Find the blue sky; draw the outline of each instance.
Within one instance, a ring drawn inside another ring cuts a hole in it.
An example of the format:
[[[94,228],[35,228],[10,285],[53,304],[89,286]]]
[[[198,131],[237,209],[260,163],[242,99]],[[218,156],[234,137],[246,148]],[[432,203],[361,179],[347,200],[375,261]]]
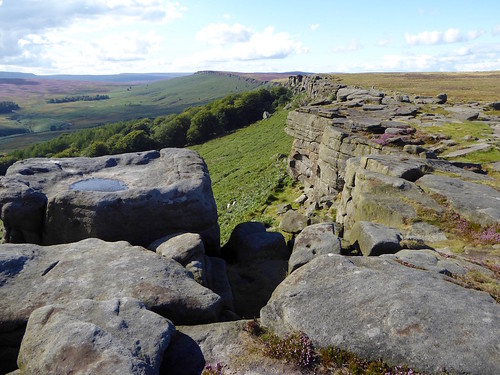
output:
[[[129,72],[192,72],[202,70],[219,70],[249,72],[274,72],[295,71],[320,72],[426,71],[473,71],[500,70],[500,0],[456,1],[337,1],[255,0],[251,1],[201,0],[170,1],[154,0],[0,0],[0,70],[28,72],[39,74],[107,74]]]

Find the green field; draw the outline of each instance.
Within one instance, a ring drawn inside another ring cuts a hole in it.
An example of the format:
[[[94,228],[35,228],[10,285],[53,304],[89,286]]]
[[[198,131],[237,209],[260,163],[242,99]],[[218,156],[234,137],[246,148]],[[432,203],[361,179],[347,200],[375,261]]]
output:
[[[232,93],[238,93],[248,91],[264,85],[264,82],[251,79],[232,74],[198,73],[193,75],[141,85],[114,85],[98,83],[93,84],[58,81],[56,85],[53,81],[24,85],[22,81],[15,85],[0,85],[0,100],[11,100],[19,104],[21,109],[14,114],[0,115],[0,131],[25,133],[10,136],[0,137],[0,152],[25,147],[30,144],[57,137],[61,131],[72,131],[113,122],[142,118],[151,118],[172,113],[178,113],[190,106],[203,105]],[[50,99],[80,95],[95,95],[97,94],[107,94],[111,99],[96,101],[81,101],[55,104],[46,102]]]
[[[290,151],[293,139],[284,133],[287,111],[282,110],[274,113],[271,118],[260,121],[226,136],[190,148],[200,153],[207,163],[212,183],[212,187],[217,205],[221,230],[221,243],[224,244],[237,223],[253,220],[269,223],[272,218],[266,216],[264,211],[273,193],[282,186],[286,177],[286,158]]]

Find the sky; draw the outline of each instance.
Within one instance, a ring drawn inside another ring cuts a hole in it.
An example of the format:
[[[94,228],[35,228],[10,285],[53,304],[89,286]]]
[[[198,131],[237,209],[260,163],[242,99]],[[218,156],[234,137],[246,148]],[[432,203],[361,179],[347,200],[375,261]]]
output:
[[[203,70],[246,72],[374,72],[477,71],[500,70],[500,0],[383,1],[362,0],[265,0],[240,1],[230,0],[0,0],[0,70],[40,74],[106,74],[160,72],[193,72]]]

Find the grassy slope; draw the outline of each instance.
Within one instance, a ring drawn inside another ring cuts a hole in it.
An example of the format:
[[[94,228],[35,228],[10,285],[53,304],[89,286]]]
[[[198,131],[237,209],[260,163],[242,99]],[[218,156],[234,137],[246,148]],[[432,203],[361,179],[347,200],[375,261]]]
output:
[[[32,143],[57,137],[60,133],[48,131],[51,125],[65,123],[72,123],[71,130],[95,126],[101,124],[146,117],[150,118],[173,113],[178,113],[187,107],[197,105],[203,105],[232,93],[237,93],[251,90],[258,87],[264,83],[234,75],[206,74],[195,74],[188,76],[136,86],[111,85],[79,86],[73,82],[69,83],[73,89],[59,88],[61,94],[57,96],[57,86],[50,86],[50,91],[38,88],[31,93],[27,92],[22,100],[17,101],[15,97],[8,98],[21,104],[20,117],[19,121],[8,120],[10,116],[0,115],[0,128],[30,127],[34,133],[0,138],[0,152],[16,148],[24,147]],[[81,95],[95,95],[96,93],[110,95],[110,100],[53,104],[46,103],[46,99],[59,97]]]
[[[286,175],[286,158],[279,158],[280,154],[285,156],[289,154],[293,139],[284,133],[287,111],[278,111],[269,119],[261,121],[228,135],[191,148],[197,151],[205,160],[208,166],[212,182],[212,186],[218,209],[221,232],[221,243],[225,243],[236,223],[252,220],[267,221],[263,214],[268,198],[281,184]]]
[[[373,85],[378,89],[422,95],[434,96],[443,92],[447,93],[449,100],[453,102],[482,101],[495,101],[499,100],[500,72],[495,71],[491,72],[455,73],[370,73],[348,74],[334,74],[333,76],[338,79],[343,83],[349,85],[357,85],[363,87],[370,87]]]

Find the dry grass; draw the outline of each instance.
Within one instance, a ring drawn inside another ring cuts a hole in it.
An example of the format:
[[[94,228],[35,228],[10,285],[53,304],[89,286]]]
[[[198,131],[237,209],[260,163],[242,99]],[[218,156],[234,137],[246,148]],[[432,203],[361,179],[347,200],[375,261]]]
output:
[[[376,89],[387,90],[417,95],[434,96],[443,92],[447,93],[449,101],[454,102],[482,101],[489,102],[500,100],[499,90],[500,84],[500,71],[493,71],[491,72],[449,73],[368,73],[346,74],[334,74],[333,76],[345,84],[367,87],[375,86]]]

